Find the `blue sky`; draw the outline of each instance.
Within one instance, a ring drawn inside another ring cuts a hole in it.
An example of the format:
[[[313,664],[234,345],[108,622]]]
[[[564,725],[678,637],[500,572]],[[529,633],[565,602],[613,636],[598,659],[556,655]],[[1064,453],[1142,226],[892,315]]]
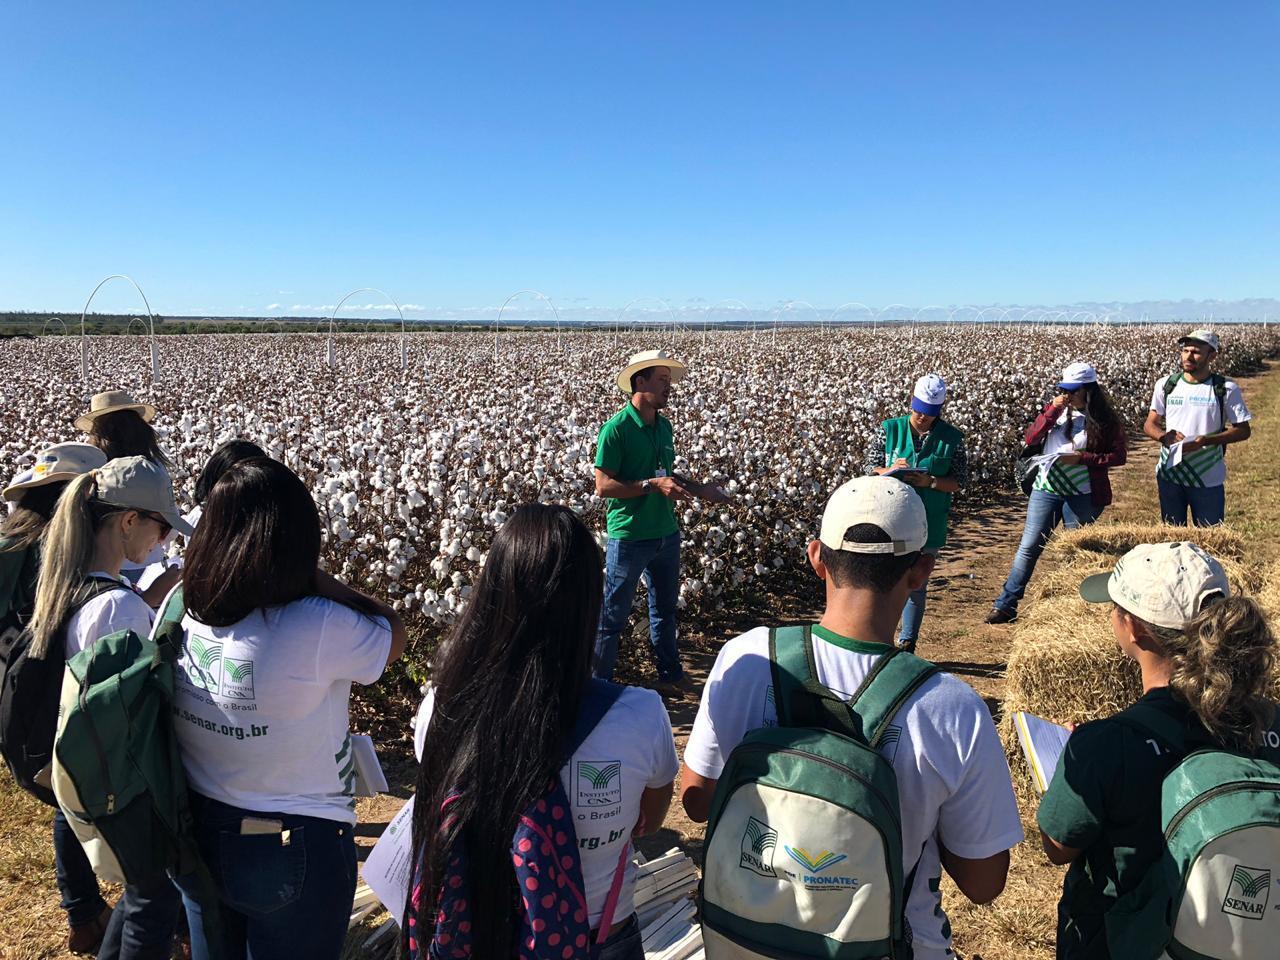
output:
[[[829,308],[841,303],[1065,303],[1083,300],[1272,296],[1280,263],[1280,115],[1275,64],[1280,6],[1267,3],[584,3],[27,3],[0,7],[0,308],[76,309],[103,275],[133,274],[161,314],[260,314],[331,305],[353,287],[376,286],[422,311],[494,307],[514,291],[533,286],[564,304],[614,310],[636,297],[663,297],[676,306],[733,297],[759,308],[796,298]],[[107,287],[95,307],[133,310],[128,290]]]

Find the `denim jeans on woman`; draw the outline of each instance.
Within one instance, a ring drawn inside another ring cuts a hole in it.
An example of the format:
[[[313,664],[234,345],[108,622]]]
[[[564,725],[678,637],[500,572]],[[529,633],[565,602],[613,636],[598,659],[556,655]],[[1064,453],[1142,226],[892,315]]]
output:
[[[928,581],[918,589],[910,592],[902,614],[898,642],[899,646],[909,650],[914,650],[918,638],[926,607]],[[935,549],[922,551],[926,554],[937,557],[939,551]]]
[[[345,822],[281,813],[265,813],[238,808],[192,793],[192,802],[200,850],[220,895],[219,907],[226,960],[338,960],[346,936],[357,879],[357,860],[353,829]],[[183,890],[191,931],[193,960],[209,960],[211,953],[203,931],[203,914],[194,882],[183,879]],[[243,833],[244,820],[280,821],[282,832]]]
[[[96,960],[168,960],[172,956],[173,940],[182,908],[182,896],[168,874],[161,873],[145,881],[127,885],[112,914]]]
[[[678,681],[684,674],[678,654],[676,616],[678,596],[680,560],[680,533],[676,532],[664,538],[644,540],[609,539],[607,544],[604,594],[596,646],[595,677],[612,680],[620,637],[630,614],[638,582],[643,574],[648,593],[650,640],[657,663],[659,679],[664,682]]]
[[[77,926],[96,920],[107,906],[100,890],[97,878],[79,840],[75,835],[62,812],[58,809],[53,815],[53,838],[56,878],[61,897],[61,907],[67,913],[69,924]]]
[[[1010,573],[994,606],[1014,615],[1049,536],[1061,521],[1069,530],[1094,522],[1103,510],[1094,505],[1090,493],[1067,497],[1041,490],[1033,490],[1030,495],[1023,534]]]

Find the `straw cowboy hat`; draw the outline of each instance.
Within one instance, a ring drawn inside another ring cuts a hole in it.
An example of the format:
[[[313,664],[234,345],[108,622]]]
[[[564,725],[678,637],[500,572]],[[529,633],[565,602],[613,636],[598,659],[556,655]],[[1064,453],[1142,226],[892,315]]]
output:
[[[12,501],[24,490],[49,484],[73,479],[80,475],[101,467],[107,463],[107,456],[94,445],[75,442],[56,444],[39,452],[33,466],[21,472],[1,494],[5,500]]]
[[[651,350],[634,354],[625,368],[617,375],[616,382],[620,390],[629,396],[632,394],[631,377],[636,373],[652,367],[667,367],[670,371],[672,384],[679,382],[687,373],[687,366],[674,358],[665,350]]]
[[[118,389],[97,394],[92,397],[89,411],[75,419],[74,424],[75,428],[87,433],[91,431],[93,423],[96,419],[107,414],[128,410],[136,411],[146,422],[150,422],[155,418],[156,410],[154,406],[136,401],[127,393]]]

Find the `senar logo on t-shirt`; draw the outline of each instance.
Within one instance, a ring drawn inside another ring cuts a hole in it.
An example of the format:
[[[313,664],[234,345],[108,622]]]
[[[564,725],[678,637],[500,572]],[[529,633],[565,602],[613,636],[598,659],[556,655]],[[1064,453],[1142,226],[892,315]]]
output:
[[[621,761],[607,760],[579,760],[577,764],[577,806],[600,807],[616,806],[621,803],[622,797],[621,772]]]
[[[1259,868],[1235,865],[1222,906],[1223,913],[1247,919],[1263,919],[1268,902],[1271,877],[1270,868]]]

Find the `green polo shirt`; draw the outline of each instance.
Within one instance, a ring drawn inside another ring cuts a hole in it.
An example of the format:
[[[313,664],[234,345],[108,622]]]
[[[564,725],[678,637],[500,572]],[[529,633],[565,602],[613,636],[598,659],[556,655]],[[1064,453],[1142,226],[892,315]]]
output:
[[[620,411],[603,424],[599,432],[595,466],[608,472],[622,482],[633,483],[656,477],[661,469],[670,477],[674,469],[673,431],[669,420],[658,413],[653,425],[646,425],[637,409],[629,401]],[[607,500],[607,532],[609,537],[626,540],[658,539],[675,533],[678,528],[673,502],[659,492],[632,498]]]

